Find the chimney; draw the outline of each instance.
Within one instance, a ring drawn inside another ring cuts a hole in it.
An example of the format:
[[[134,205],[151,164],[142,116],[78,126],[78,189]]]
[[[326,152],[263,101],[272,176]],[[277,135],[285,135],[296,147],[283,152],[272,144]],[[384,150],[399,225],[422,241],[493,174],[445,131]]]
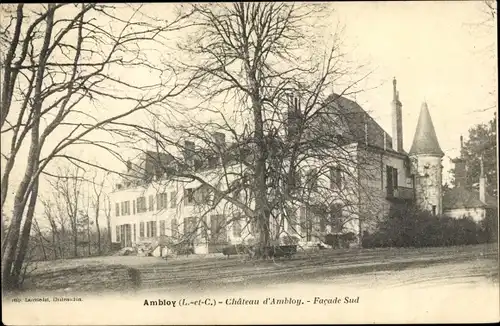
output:
[[[454,162],[455,168],[454,174],[455,182],[455,187],[466,187],[466,163],[464,158],[463,157],[463,136],[460,136],[461,149],[460,150],[460,156],[457,158],[451,160],[453,164]]]
[[[287,136],[290,137],[296,132],[298,119],[300,114],[300,100],[298,95],[296,94],[291,94],[293,95],[289,95],[289,103],[287,111],[287,120],[286,124]]]
[[[225,134],[220,132],[214,132],[213,135],[214,141],[215,139],[215,144],[221,148],[224,148],[225,144]]]
[[[130,172],[132,169],[132,164],[130,160],[127,160],[126,164],[127,170],[127,172]]]
[[[393,80],[393,90],[392,113],[392,146],[394,151],[401,152],[403,151],[403,136],[402,123],[402,105],[399,99],[399,91],[397,91],[397,82],[395,78]]]
[[[194,159],[195,150],[195,146],[194,142],[186,140],[185,143],[183,151],[184,158],[186,162],[187,165],[192,166],[194,163],[193,159]]]
[[[460,156],[463,157],[463,137],[461,134],[460,139]]]
[[[486,203],[486,198],[485,200],[486,195],[485,182],[484,168],[483,159],[484,158],[480,157],[480,165],[481,169],[480,169],[479,188],[479,198],[481,202]]]

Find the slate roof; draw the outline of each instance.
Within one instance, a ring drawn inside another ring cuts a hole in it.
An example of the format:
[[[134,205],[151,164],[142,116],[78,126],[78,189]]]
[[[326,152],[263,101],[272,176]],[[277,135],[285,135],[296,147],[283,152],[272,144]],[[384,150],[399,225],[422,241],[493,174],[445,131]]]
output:
[[[493,197],[487,194],[485,195],[486,204],[479,200],[479,192],[469,190],[463,187],[456,187],[445,191],[443,198],[443,209],[475,208],[493,208],[497,207],[497,200]]]
[[[368,137],[368,144],[377,147],[384,148],[384,133],[385,135],[385,146],[387,150],[392,150],[392,139],[390,135],[386,133],[382,127],[356,102],[346,98],[337,94],[331,94],[326,101],[331,102],[329,111],[342,120],[342,125],[341,132],[343,137],[352,141],[363,143],[365,142],[365,122],[367,127]],[[328,125],[333,126],[333,124],[329,124]]]
[[[414,137],[412,145],[409,154],[420,154],[431,155],[444,156],[444,154],[440,147],[436,134],[429,111],[427,104],[425,101],[422,105],[419,118]]]

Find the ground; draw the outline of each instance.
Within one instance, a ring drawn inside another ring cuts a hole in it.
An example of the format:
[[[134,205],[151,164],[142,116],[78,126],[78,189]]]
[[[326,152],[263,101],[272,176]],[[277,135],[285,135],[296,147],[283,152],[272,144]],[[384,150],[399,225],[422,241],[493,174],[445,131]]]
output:
[[[439,281],[440,269],[445,269],[446,281],[456,278],[467,278],[479,276],[498,282],[498,254],[497,245],[487,245],[435,248],[422,248],[326,250],[299,253],[291,259],[285,259],[262,261],[248,261],[241,257],[232,257],[228,259],[221,256],[192,256],[166,260],[154,257],[114,256],[39,262],[26,284],[27,290],[38,290],[95,291],[133,289],[138,292],[142,289],[163,288],[188,290],[193,287],[199,292],[201,289],[247,287],[258,284],[282,284],[309,281],[323,281],[334,278],[336,282],[348,281],[353,274],[362,274],[369,282],[377,282],[378,275],[391,274],[391,282],[398,282],[398,278],[406,282],[428,282],[432,280]],[[411,275],[420,274],[419,279],[412,279]]]
[[[223,324],[248,323],[252,324],[289,323],[342,323],[487,322],[498,321],[499,315],[498,250],[495,244],[489,245],[419,249],[327,250],[297,254],[293,259],[272,261],[245,261],[240,256],[228,259],[221,257],[190,257],[166,261],[152,257],[103,257],[40,263],[33,276],[31,288],[22,293],[3,295],[3,320],[4,324],[66,324]],[[42,297],[81,297],[82,303],[15,303],[13,298]],[[277,306],[263,303],[266,298],[285,299],[292,303]],[[177,305],[146,306],[144,300],[169,302]],[[238,299],[258,301],[258,305],[237,305]],[[135,282],[127,281],[130,269],[140,275]],[[322,299],[340,298],[341,304],[324,304]],[[356,303],[344,304],[346,296]],[[193,303],[187,306],[180,304],[182,300]],[[216,303],[208,307],[200,302]],[[64,305],[64,314],[58,312]],[[81,286],[85,283],[91,287]]]

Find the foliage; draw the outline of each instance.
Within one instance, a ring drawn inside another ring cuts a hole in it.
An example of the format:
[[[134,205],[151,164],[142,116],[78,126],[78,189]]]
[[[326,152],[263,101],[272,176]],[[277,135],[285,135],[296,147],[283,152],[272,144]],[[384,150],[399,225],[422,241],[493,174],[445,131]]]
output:
[[[464,217],[459,219],[443,216],[435,216],[426,211],[422,211],[412,208],[408,208],[392,212],[388,218],[380,222],[376,231],[372,234],[365,232],[362,239],[363,247],[367,248],[376,247],[432,247],[476,244],[491,241],[493,238],[485,236],[485,227],[482,223],[490,223],[491,219],[487,222],[477,223],[469,217]]]
[[[486,178],[486,189],[488,194],[496,195],[497,189],[497,119],[496,114],[487,124],[478,124],[468,130],[468,139],[464,142],[462,155],[464,160],[466,161],[466,169],[467,173],[466,186],[470,188],[479,182],[480,170],[480,158],[483,157],[484,165],[484,170]],[[454,168],[450,171],[454,176]]]
[[[498,210],[497,209],[493,210],[488,210],[485,219],[480,221],[481,235],[481,242],[486,242],[491,243],[498,242],[498,235],[499,227],[498,223],[499,221]]]

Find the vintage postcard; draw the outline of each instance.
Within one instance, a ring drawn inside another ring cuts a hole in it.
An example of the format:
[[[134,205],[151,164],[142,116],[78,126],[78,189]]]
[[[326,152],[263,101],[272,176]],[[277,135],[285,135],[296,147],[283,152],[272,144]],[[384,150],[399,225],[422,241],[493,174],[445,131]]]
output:
[[[497,99],[497,1],[361,2],[284,2],[0,4],[1,48],[1,156],[2,322],[7,325],[171,325],[313,324],[499,322]]]

